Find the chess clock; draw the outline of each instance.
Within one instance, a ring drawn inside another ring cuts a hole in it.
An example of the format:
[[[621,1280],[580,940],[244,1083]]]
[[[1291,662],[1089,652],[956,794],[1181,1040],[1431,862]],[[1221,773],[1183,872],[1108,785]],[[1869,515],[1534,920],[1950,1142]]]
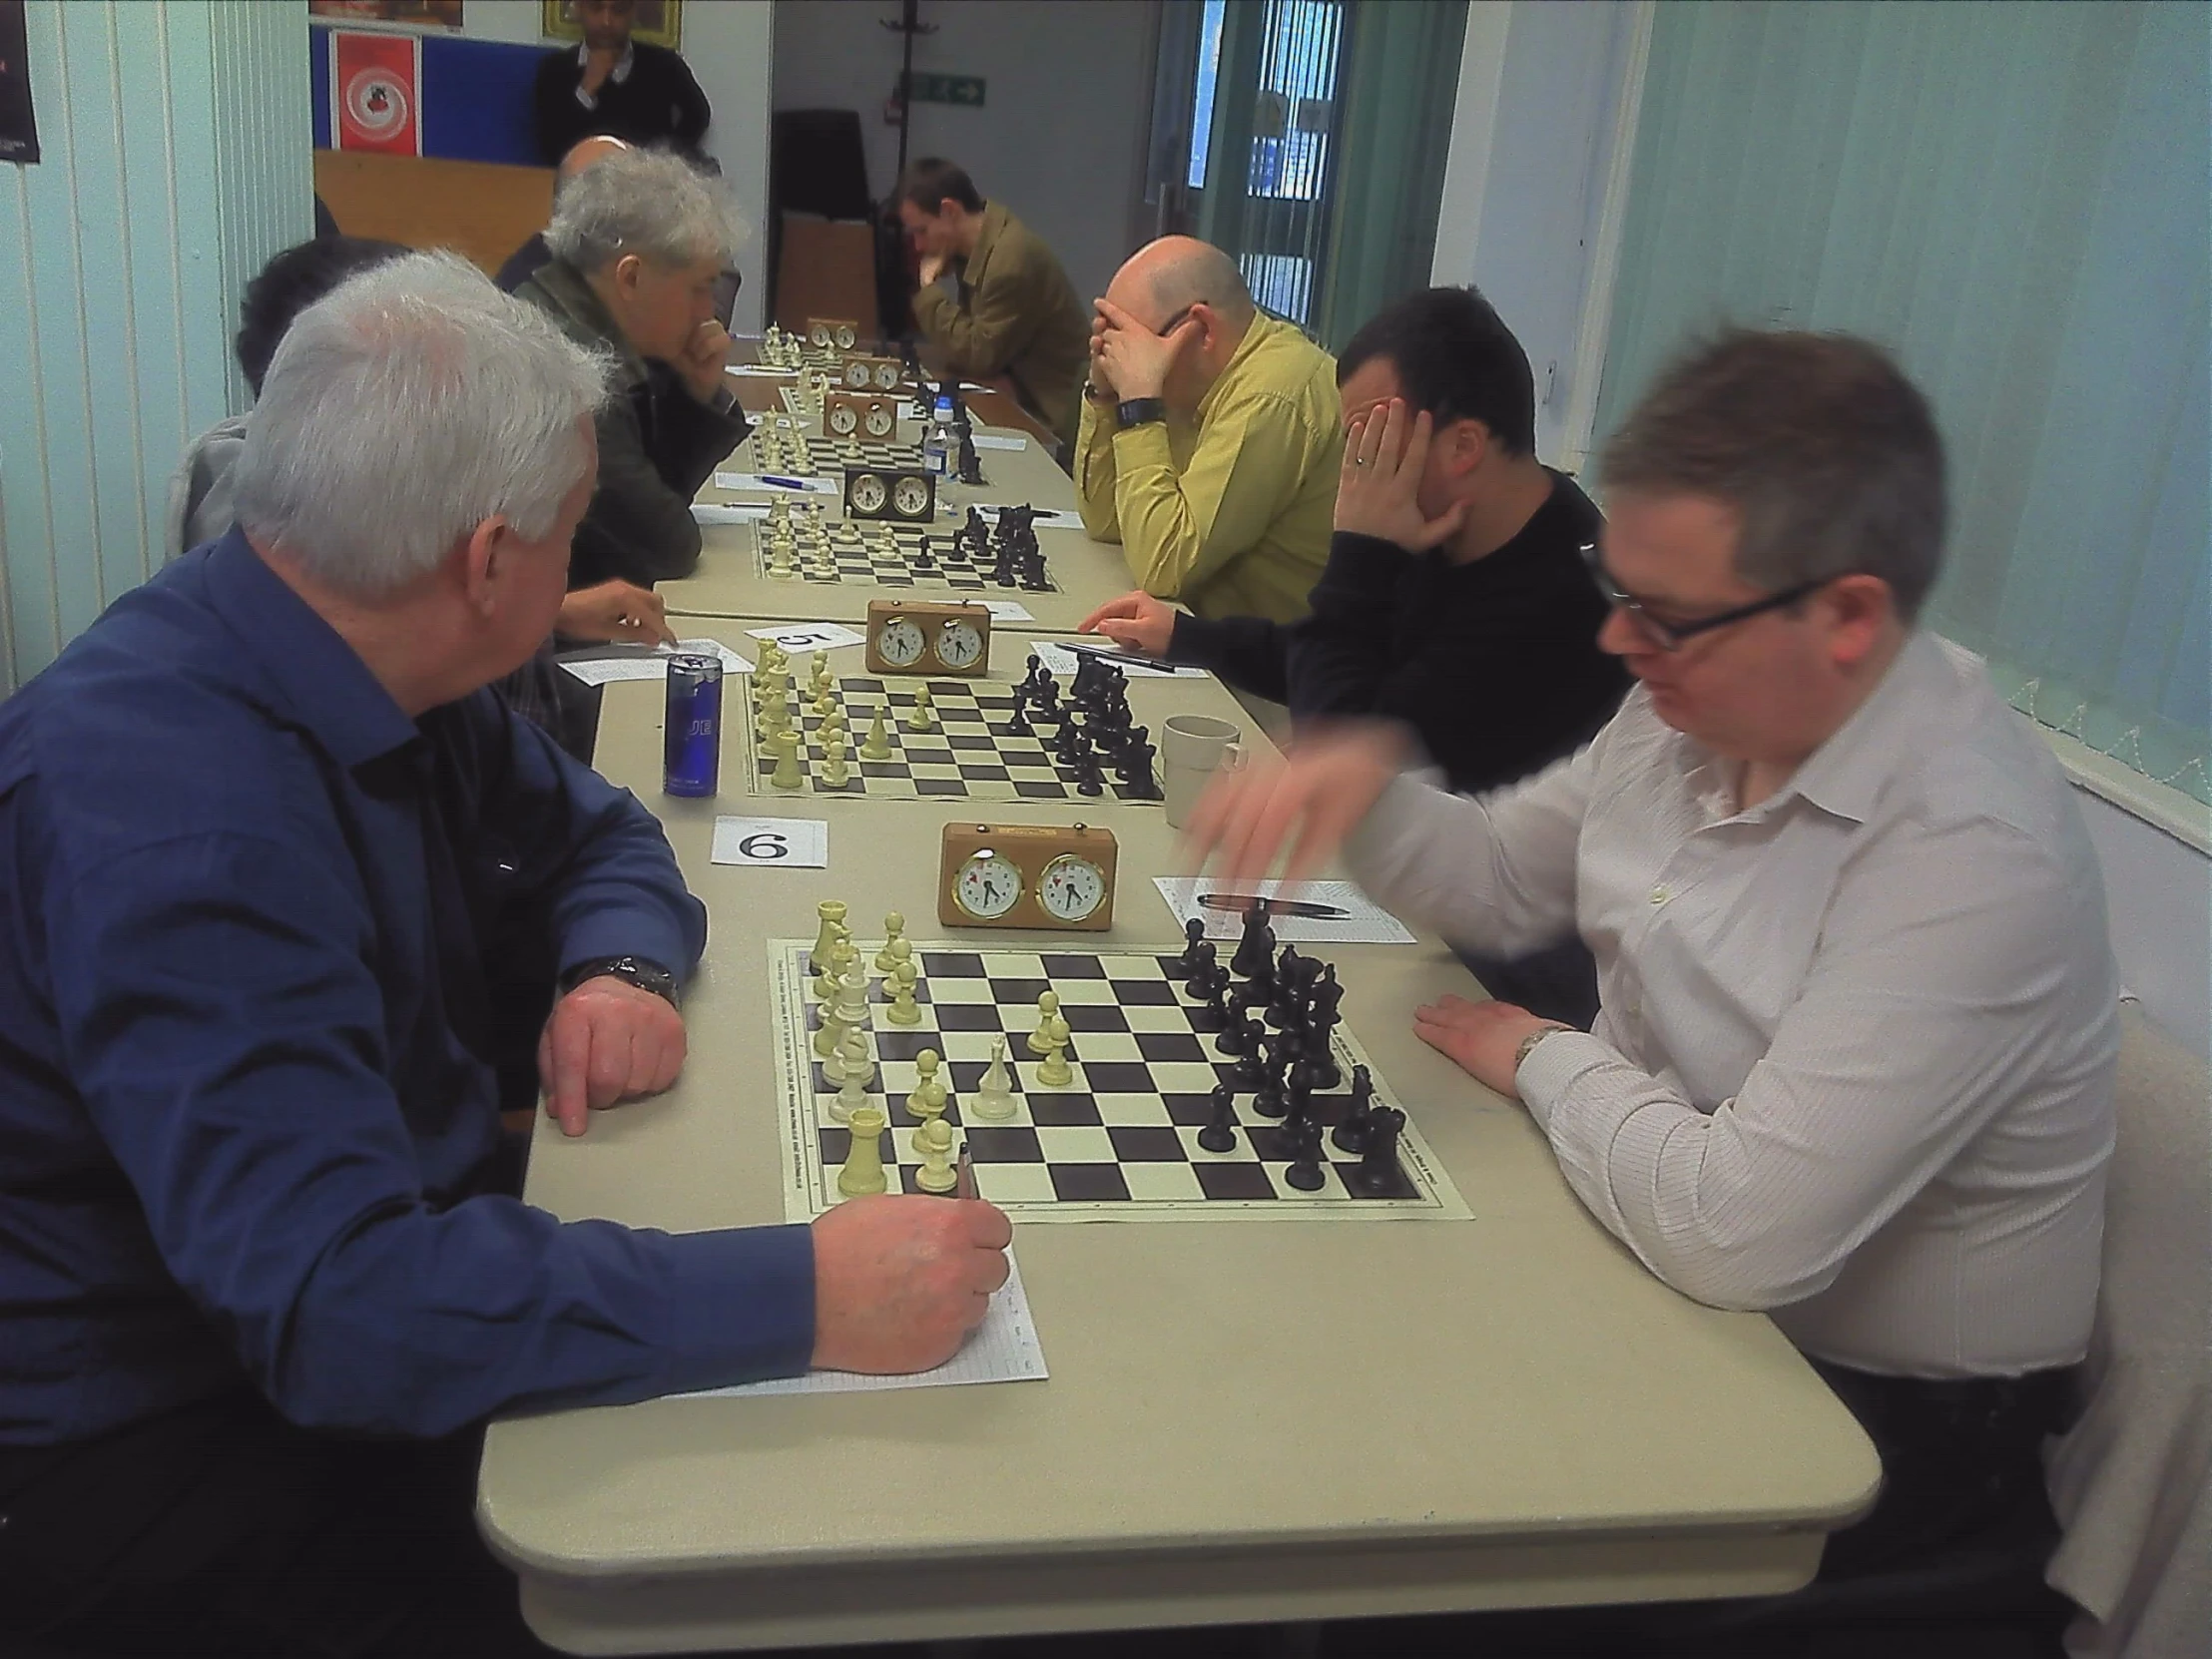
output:
[[[983,605],[942,601],[877,599],[868,602],[865,621],[865,668],[869,674],[979,676],[988,671],[990,612]]]
[[[943,828],[940,852],[939,923],[949,927],[997,927],[1101,932],[1111,927],[1118,843],[1109,830],[1083,826],[948,824]]]
[[[897,422],[897,406],[894,400],[882,396],[862,395],[847,391],[835,391],[826,395],[823,427],[832,437],[889,441],[895,438]]]
[[[935,475],[919,468],[846,468],[844,472],[844,517],[853,520],[887,521],[902,524],[930,524],[935,516]]]
[[[848,390],[894,392],[903,380],[904,366],[898,358],[855,355],[844,357],[840,370],[840,381]]]
[[[850,351],[858,344],[858,324],[852,320],[830,318],[808,318],[807,323],[807,338],[809,343],[817,348]]]

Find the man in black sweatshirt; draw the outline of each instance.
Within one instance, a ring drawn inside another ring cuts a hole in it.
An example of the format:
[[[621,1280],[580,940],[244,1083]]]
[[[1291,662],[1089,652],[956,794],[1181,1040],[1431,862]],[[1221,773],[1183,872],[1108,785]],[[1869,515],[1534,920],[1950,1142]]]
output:
[[[534,132],[544,165],[555,166],[579,140],[591,135],[612,135],[638,146],[667,146],[696,157],[712,116],[709,103],[682,57],[675,50],[634,41],[631,37],[635,0],[574,0],[573,11],[584,35],[580,45],[547,51],[538,67],[533,94]]]
[[[1608,614],[1579,553],[1599,535],[1600,514],[1571,478],[1540,465],[1534,454],[1534,385],[1524,350],[1475,289],[1438,287],[1407,294],[1361,327],[1339,356],[1337,375],[1348,435],[1330,556],[1305,619],[1285,625],[1254,617],[1196,618],[1138,591],[1104,605],[1081,625],[1139,653],[1209,668],[1238,689],[1287,704],[1300,724],[1342,715],[1394,720],[1412,729],[1456,792],[1474,794],[1503,786],[1575,751],[1613,714],[1629,683],[1618,661],[1597,649],[1596,634]],[[1580,945],[1517,962],[1469,961],[1491,993],[1584,1025],[1595,1011],[1595,973]]]

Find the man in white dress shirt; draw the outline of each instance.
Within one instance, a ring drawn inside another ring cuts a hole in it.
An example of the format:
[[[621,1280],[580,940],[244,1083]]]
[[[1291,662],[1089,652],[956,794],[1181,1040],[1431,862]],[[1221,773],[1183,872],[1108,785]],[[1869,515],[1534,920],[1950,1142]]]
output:
[[[1694,350],[1667,373],[1606,447],[1604,543],[1591,568],[1613,610],[1599,637],[1641,684],[1586,750],[1522,784],[1472,800],[1414,778],[1402,738],[1373,729],[1343,732],[1222,786],[1201,807],[1190,833],[1232,873],[1263,874],[1285,845],[1300,868],[1342,846],[1362,884],[1392,909],[1489,951],[1521,954],[1579,931],[1598,959],[1601,1013],[1586,1035],[1505,1005],[1448,997],[1415,1013],[1417,1033],[1495,1091],[1524,1102],[1582,1202],[1663,1281],[1703,1303],[1769,1312],[1863,1421],[1885,1458],[1886,1492],[1871,1517],[1831,1539],[1819,1581],[1785,1615],[1862,1630],[2043,1624],[2063,1611],[2038,1582],[2053,1533],[2036,1448],[2068,1409],[2068,1370],[2084,1355],[2096,1290],[2119,1026],[2099,868],[2062,776],[2037,735],[1994,694],[1978,662],[1914,625],[1938,569],[1945,516],[1942,449],[1928,404],[1880,350],[1841,335],[1735,332]],[[1386,457],[1347,470],[1347,502],[1381,519],[1420,512]]]

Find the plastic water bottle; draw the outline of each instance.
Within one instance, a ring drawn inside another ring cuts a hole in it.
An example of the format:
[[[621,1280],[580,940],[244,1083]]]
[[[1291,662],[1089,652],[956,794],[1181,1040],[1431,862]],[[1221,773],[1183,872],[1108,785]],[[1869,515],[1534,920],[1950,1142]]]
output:
[[[924,457],[927,468],[938,477],[938,495],[943,498],[946,486],[955,476],[952,458],[956,449],[956,440],[953,434],[950,396],[939,394],[935,399],[931,418],[924,442]]]

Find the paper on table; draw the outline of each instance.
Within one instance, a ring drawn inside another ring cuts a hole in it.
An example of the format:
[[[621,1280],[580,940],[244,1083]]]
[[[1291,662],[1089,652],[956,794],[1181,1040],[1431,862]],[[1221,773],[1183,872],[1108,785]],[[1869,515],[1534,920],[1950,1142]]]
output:
[[[720,656],[726,674],[753,672],[753,662],[735,651],[712,640],[684,640],[675,647],[614,644],[596,646],[560,658],[559,667],[585,684],[596,686],[618,681],[665,679],[669,656],[679,653]]]
[[[976,432],[970,434],[974,447],[979,450],[1022,451],[1027,447],[1027,438],[1018,434],[999,435]]]
[[[1255,894],[1334,906],[1348,912],[1342,919],[1272,914],[1268,920],[1279,941],[1302,943],[1413,943],[1414,934],[1350,881],[1236,882],[1200,876],[1157,876],[1154,883],[1181,925],[1195,916],[1204,921],[1208,937],[1233,938],[1242,934],[1242,912],[1203,906],[1197,901],[1201,894]]]
[[[1031,640],[1030,649],[1055,676],[1067,677],[1075,674],[1079,656],[1087,654],[1081,647],[1072,647],[1064,642]],[[1200,668],[1159,663],[1139,664],[1122,660],[1119,655],[1110,660],[1130,678],[1162,677],[1204,679],[1209,677],[1208,671]],[[1111,646],[1101,642],[1098,651],[1113,650]]]
[[[729,525],[763,521],[768,517],[769,508],[765,503],[725,504],[694,502],[691,509],[695,522],[704,525]]]
[[[865,635],[838,624],[828,622],[791,622],[746,630],[751,637],[774,641],[788,651],[814,649],[828,650],[865,643]]]
[[[784,367],[763,363],[747,363],[743,364],[726,364],[725,372],[746,377],[775,377],[795,375],[800,371],[796,368]]]
[[[1034,622],[1036,617],[1019,601],[982,599],[976,602],[984,606],[990,613],[994,623],[1021,622]]]
[[[801,1377],[700,1391],[691,1397],[727,1397],[867,1391],[1047,1379],[1049,1375],[1011,1248],[1007,1253],[1009,1278],[991,1297],[984,1320],[950,1361],[928,1372],[904,1376],[877,1376],[829,1371],[813,1372]]]
[[[834,496],[840,492],[840,481],[823,477],[796,477],[740,472],[717,472],[713,479],[716,488],[731,490],[782,493],[799,492]]]
[[[1034,508],[1031,521],[1034,528],[1082,528],[1082,520],[1078,512],[1067,509]],[[980,504],[975,509],[986,521],[994,523],[1005,504]]]
[[[713,863],[756,867],[827,868],[830,826],[827,821],[722,816],[716,819],[710,858]]]

